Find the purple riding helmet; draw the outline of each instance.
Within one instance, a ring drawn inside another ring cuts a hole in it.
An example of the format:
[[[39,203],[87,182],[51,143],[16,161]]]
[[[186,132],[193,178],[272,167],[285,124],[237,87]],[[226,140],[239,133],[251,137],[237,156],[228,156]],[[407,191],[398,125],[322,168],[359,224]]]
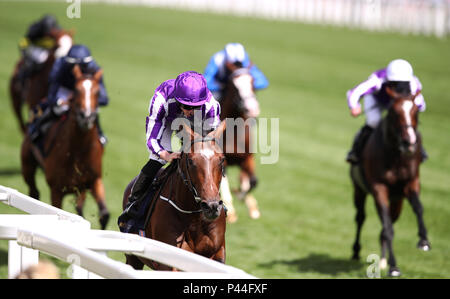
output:
[[[207,86],[206,80],[201,74],[194,71],[188,71],[178,75],[175,81],[175,87],[174,98],[180,103],[189,106],[201,106],[210,99],[212,95]]]

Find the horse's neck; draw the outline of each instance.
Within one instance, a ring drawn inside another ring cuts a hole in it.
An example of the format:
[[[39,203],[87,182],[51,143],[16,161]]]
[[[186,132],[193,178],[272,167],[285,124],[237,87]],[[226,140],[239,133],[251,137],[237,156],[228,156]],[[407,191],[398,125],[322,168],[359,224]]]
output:
[[[400,151],[399,145],[396,138],[390,134],[388,129],[389,123],[387,117],[384,117],[377,130],[376,134],[378,133],[377,143],[379,143],[382,148],[381,152],[384,157],[385,164],[390,166],[395,165],[405,165],[410,163],[414,158],[412,155],[407,154]],[[418,145],[416,150],[420,150],[420,140],[418,140]]]
[[[239,96],[236,90],[231,86],[227,86],[224,95],[221,105],[221,111],[222,109],[221,117],[222,119],[229,118],[235,118],[244,117],[238,113],[238,108],[234,100],[234,98]],[[228,83],[231,84],[233,83]]]

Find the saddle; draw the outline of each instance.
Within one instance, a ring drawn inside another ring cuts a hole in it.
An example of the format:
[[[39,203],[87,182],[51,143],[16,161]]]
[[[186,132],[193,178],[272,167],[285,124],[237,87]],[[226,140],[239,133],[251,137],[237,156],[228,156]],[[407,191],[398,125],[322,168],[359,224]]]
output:
[[[175,160],[167,167],[159,171],[152,183],[147,189],[140,205],[139,212],[138,216],[134,219],[132,218],[124,223],[120,219],[118,220],[119,226],[120,231],[124,233],[133,233],[138,234],[145,237],[145,229],[148,223],[153,212],[158,194],[167,181],[168,177],[174,172],[175,172],[178,166],[177,160]]]

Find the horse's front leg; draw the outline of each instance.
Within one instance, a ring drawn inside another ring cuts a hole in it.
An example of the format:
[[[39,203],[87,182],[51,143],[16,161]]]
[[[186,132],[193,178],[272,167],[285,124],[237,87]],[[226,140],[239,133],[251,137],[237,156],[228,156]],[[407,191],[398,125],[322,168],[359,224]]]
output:
[[[256,199],[250,192],[256,187],[257,183],[257,178],[255,174],[255,163],[254,158],[251,154],[241,166],[240,181],[240,194],[245,202],[249,212],[250,218],[256,219],[260,217],[260,213]]]
[[[221,263],[225,263],[225,245],[221,246],[219,250],[212,256],[212,259]]]
[[[86,193],[87,192],[83,191],[78,194],[76,202],[76,210],[78,215],[82,217],[84,217],[83,214],[83,209],[86,198]]]
[[[105,193],[105,191],[103,183],[101,178],[97,178],[94,182],[91,191],[92,194],[97,203],[99,211],[99,220],[101,227],[101,229],[105,229],[109,220],[110,214],[106,206]]]
[[[427,234],[427,230],[424,223],[423,216],[423,207],[421,203],[419,198],[420,190],[420,183],[418,177],[410,183],[407,188],[407,198],[410,203],[417,218],[418,228],[419,241],[417,245],[418,248],[424,251],[429,251],[431,248],[430,242],[428,241]]]
[[[382,223],[382,231],[380,235],[380,238],[382,250],[382,258],[380,261],[380,266],[386,263],[385,260],[385,255],[386,249],[389,253],[388,263],[389,265],[389,276],[400,276],[401,273],[399,269],[396,264],[396,261],[393,250],[393,242],[394,232],[392,220],[390,215],[389,192],[388,187],[383,184],[375,184],[373,187],[373,193],[377,208],[378,214]]]

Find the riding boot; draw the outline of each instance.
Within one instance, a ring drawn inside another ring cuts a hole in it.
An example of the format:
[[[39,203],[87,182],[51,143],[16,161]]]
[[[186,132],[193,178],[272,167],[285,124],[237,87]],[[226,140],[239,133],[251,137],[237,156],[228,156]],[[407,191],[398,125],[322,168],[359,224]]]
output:
[[[140,173],[136,179],[132,187],[131,192],[128,198],[128,202],[123,212],[119,217],[118,221],[120,226],[121,223],[125,223],[131,218],[135,219],[138,217],[141,203],[146,194],[149,187],[153,181],[156,175],[159,170],[164,165],[159,162],[155,160],[149,160],[145,166],[142,169]]]
[[[108,140],[106,136],[107,135],[104,135],[103,131],[100,125],[99,116],[98,114],[95,120],[95,122],[97,126],[99,138],[100,143],[104,146],[107,144]]]
[[[374,129],[367,125],[366,125],[362,127],[362,128],[357,134],[355,137],[354,142],[352,148],[348,154],[346,160],[346,161],[350,163],[355,164],[359,163],[360,158],[362,153],[362,151],[369,137],[373,131],[373,130]]]

